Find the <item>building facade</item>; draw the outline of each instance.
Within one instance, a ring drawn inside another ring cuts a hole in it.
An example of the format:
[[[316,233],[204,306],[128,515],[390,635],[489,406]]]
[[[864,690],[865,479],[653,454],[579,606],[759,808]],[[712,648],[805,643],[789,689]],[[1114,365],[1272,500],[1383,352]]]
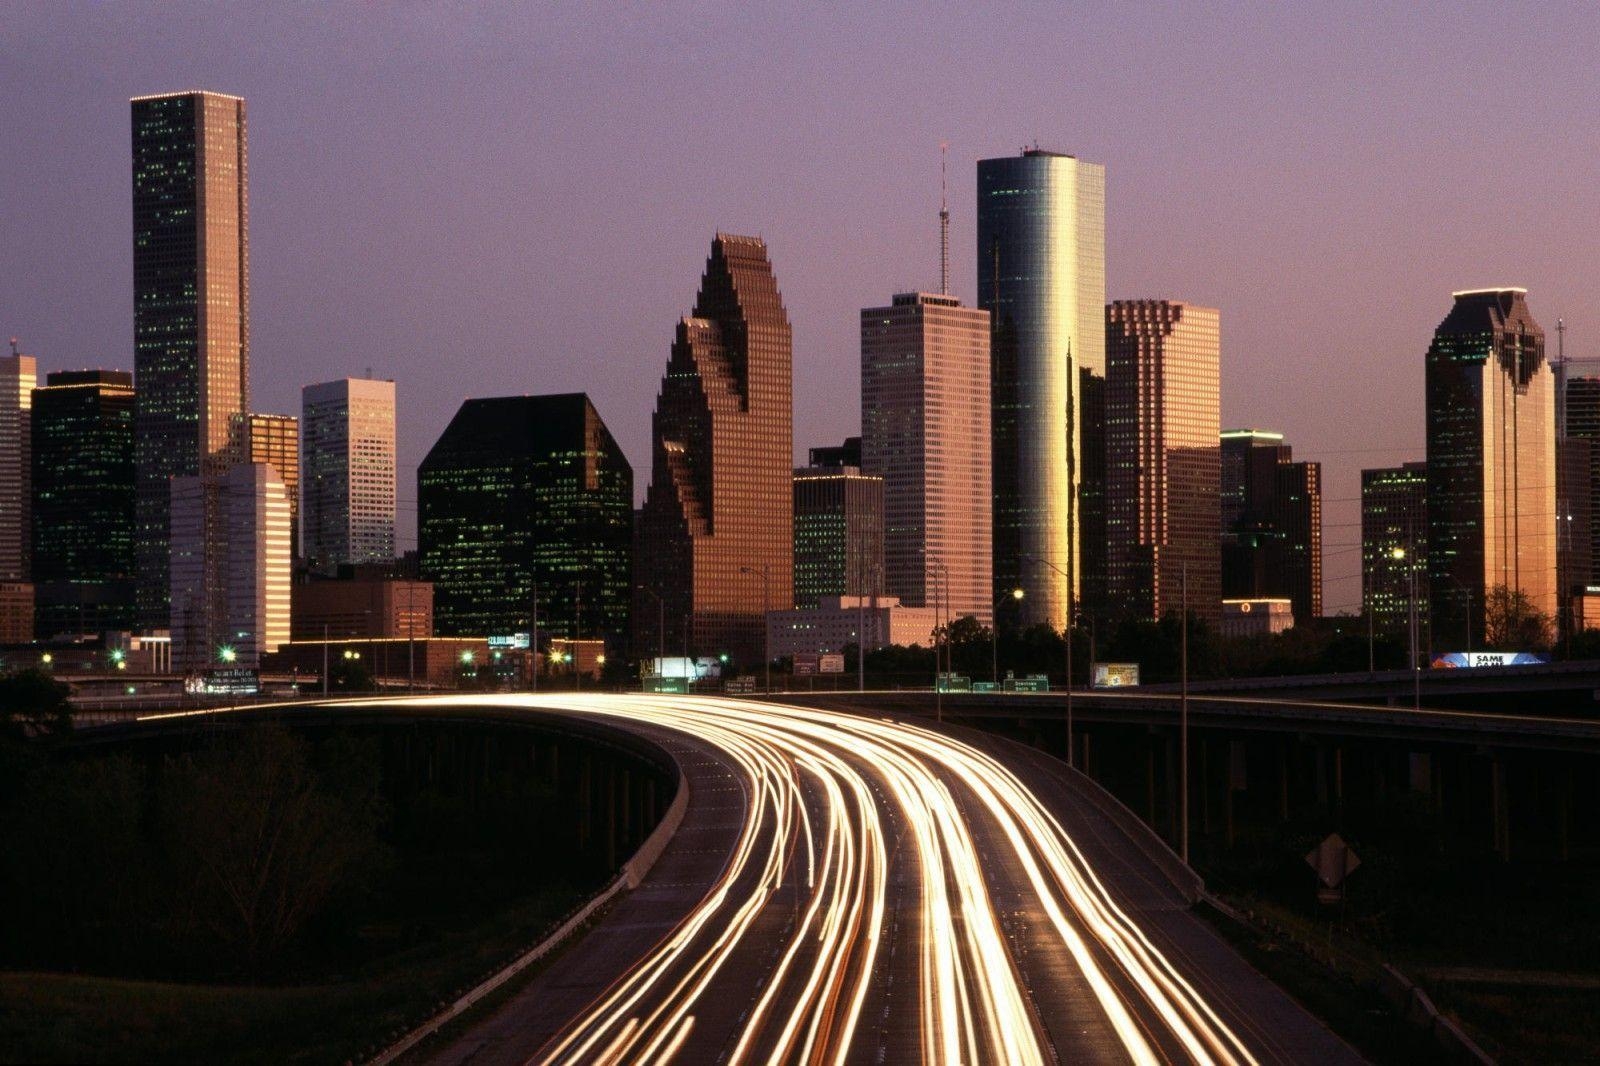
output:
[[[1415,590],[1415,612],[1422,625],[1429,618],[1427,471],[1426,462],[1414,462],[1395,467],[1362,470],[1361,477],[1361,526],[1363,611],[1371,617],[1375,631],[1396,635],[1408,634]]]
[[[291,632],[295,641],[359,637],[421,639],[433,636],[433,586],[428,582],[374,575],[353,574],[348,578],[313,580],[294,585],[292,597]]]
[[[237,417],[248,410],[249,325],[246,103],[241,98],[203,91],[134,98],[131,102],[132,146],[137,499],[136,550],[140,622],[144,626],[165,627],[169,614],[169,512],[171,478],[221,474],[236,458],[233,437]]]
[[[894,295],[890,305],[861,311],[861,402],[863,471],[884,479],[884,591],[910,608],[948,605],[952,617],[973,616],[986,625],[994,621],[989,315],[943,294],[910,293]]]
[[[1558,402],[1564,415],[1564,434],[1558,442],[1558,492],[1562,523],[1558,532],[1563,590],[1573,597],[1600,578],[1600,375],[1572,373],[1569,366]],[[1566,616],[1573,619],[1574,628],[1590,628],[1575,603]]]
[[[1321,465],[1317,462],[1297,462],[1280,433],[1246,428],[1221,432],[1222,508],[1222,595],[1230,599],[1290,598],[1296,623],[1303,624],[1322,615],[1322,508]]]
[[[0,355],[0,581],[22,582],[30,579],[32,479],[31,446],[31,409],[33,393],[37,382],[37,364],[34,357],[16,352],[14,341],[11,355]]]
[[[132,375],[124,371],[92,370],[51,373],[33,393],[32,434],[33,543],[32,548],[37,634],[44,638],[69,633],[96,633],[131,629],[135,622],[134,576],[135,458],[134,429],[135,399]]]
[[[991,312],[991,386],[993,573],[990,603],[1023,588],[1018,623],[1064,626],[1082,591],[1104,577],[1098,538],[1086,534],[1084,506],[1103,499],[1103,472],[1089,461],[1102,452],[1093,404],[1105,374],[1105,306],[1104,167],[1065,155],[1032,148],[1015,157],[980,160],[977,175],[978,222],[977,253],[978,307]]]
[[[763,240],[719,233],[714,239],[692,315],[679,321],[653,419],[651,482],[639,517],[635,647],[646,654],[659,646],[663,621],[670,635],[687,629],[689,653],[730,654],[739,664],[762,661],[765,610],[789,609],[793,599],[792,394],[792,332]]]
[[[1214,309],[1168,300],[1113,301],[1106,309],[1106,520],[1107,598],[1119,613],[1155,620],[1187,601],[1188,610],[1215,623],[1221,613],[1220,536],[1220,313]]]
[[[1481,648],[1486,624],[1484,608],[1488,592],[1499,586],[1526,596],[1529,604],[1550,619],[1556,614],[1556,496],[1554,388],[1543,332],[1528,310],[1525,289],[1507,288],[1456,291],[1452,308],[1436,330],[1426,357],[1426,382],[1430,604],[1435,643],[1462,641]]]
[[[467,399],[418,468],[418,532],[421,578],[434,584],[434,627],[441,637],[485,637],[532,632],[536,621],[541,644],[553,638],[603,639],[616,648],[626,641],[630,597],[633,480],[631,466],[585,393]]]
[[[171,585],[173,662],[176,671],[190,673],[220,666],[258,667],[264,656],[291,638],[291,575],[289,495],[273,467],[266,464],[242,464],[215,475],[174,478],[171,484]]]
[[[394,382],[365,379],[346,379],[304,387],[301,394],[304,468],[302,516],[304,557],[312,570],[328,573],[345,564],[362,564],[390,559],[395,555],[396,498],[396,410]]]
[[[794,544],[794,602],[797,607],[815,607],[824,596],[868,596],[881,593],[884,559],[884,479],[862,474],[856,466],[798,468],[793,475]]]
[[[889,645],[932,647],[933,631],[943,618],[942,611],[933,607],[906,607],[893,597],[824,597],[816,606],[768,613],[767,620],[768,643],[775,658],[802,653],[841,653],[849,646],[863,646],[870,652]]]
[[[300,477],[299,422],[296,416],[272,414],[251,413],[241,416],[242,433],[240,462],[270,465],[284,485],[289,500],[291,524],[291,558],[299,559],[299,526],[298,522]]]

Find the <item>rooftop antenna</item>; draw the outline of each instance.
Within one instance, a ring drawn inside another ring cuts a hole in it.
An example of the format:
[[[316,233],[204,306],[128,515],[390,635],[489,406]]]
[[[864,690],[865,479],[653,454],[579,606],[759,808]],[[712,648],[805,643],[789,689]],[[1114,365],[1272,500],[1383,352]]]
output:
[[[1563,318],[1558,318],[1556,330],[1558,335],[1557,374],[1557,436],[1564,438],[1567,434],[1566,399],[1567,374],[1568,370],[1564,352],[1564,338],[1566,330]]]
[[[949,296],[949,247],[948,243],[949,215],[947,200],[947,159],[948,141],[940,141],[941,157],[941,206],[939,215],[940,223],[940,295]]]
[[[19,339],[16,337],[11,337],[9,342],[10,344],[12,357],[16,357],[20,354],[19,345]]]

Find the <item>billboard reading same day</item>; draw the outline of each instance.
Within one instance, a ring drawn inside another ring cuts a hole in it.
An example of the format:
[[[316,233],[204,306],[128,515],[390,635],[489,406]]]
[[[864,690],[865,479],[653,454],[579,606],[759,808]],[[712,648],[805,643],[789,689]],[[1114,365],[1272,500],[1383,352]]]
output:
[[[1535,665],[1549,663],[1548,656],[1530,652],[1456,652],[1439,654],[1432,660],[1432,667],[1438,669]]]

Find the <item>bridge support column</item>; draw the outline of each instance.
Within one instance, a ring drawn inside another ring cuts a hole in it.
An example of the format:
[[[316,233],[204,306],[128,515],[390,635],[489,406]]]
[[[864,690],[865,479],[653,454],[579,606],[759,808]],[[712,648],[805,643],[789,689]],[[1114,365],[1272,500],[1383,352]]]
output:
[[[1281,821],[1287,822],[1289,818],[1290,805],[1289,798],[1290,793],[1289,770],[1289,741],[1285,740],[1279,744],[1279,817]]]
[[[1199,742],[1200,758],[1199,786],[1201,814],[1201,835],[1209,835],[1213,828],[1211,802],[1212,790],[1210,786],[1209,756],[1210,744],[1202,737]]]
[[[605,845],[606,867],[609,870],[616,868],[617,824],[617,803],[618,783],[615,765],[608,760],[606,768],[605,781],[606,831]]]
[[[578,834],[580,847],[587,847],[590,841],[592,829],[592,807],[593,801],[592,778],[592,757],[586,753],[580,757],[579,786],[580,805]]]
[[[1493,848],[1502,860],[1510,860],[1509,794],[1504,764],[1498,756],[1492,756],[1490,769],[1491,773],[1491,791]]]
[[[1157,825],[1156,798],[1156,770],[1155,766],[1156,750],[1156,738],[1152,735],[1147,735],[1146,756],[1146,822],[1154,829]]]

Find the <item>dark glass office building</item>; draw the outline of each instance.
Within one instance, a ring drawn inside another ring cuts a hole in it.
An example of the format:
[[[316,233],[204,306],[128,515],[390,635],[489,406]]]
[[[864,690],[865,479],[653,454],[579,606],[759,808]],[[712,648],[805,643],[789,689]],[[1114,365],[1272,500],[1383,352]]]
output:
[[[467,400],[418,468],[418,532],[421,578],[434,583],[434,626],[437,636],[492,636],[531,631],[536,596],[541,644],[547,638],[603,639],[620,652],[625,645],[630,597],[630,557],[632,538],[632,470],[585,393]]]
[[[173,477],[218,474],[238,460],[237,417],[248,410],[249,319],[247,173],[245,102],[239,98],[202,91],[134,98],[131,102],[132,138],[134,319],[135,324],[137,511],[135,536],[140,624],[165,627],[169,617],[169,483]]]
[[[128,629],[134,625],[135,399],[132,374],[121,371],[91,370],[51,373],[33,395],[31,440],[33,508],[32,554],[35,589],[35,633],[38,637]]]
[[[793,602],[792,332],[763,240],[720,233],[714,239],[692,314],[679,321],[653,419],[651,482],[639,517],[635,649],[652,656],[661,645],[690,654],[729,654],[739,664],[761,663],[766,629],[763,609],[789,609]],[[657,629],[664,620],[665,641]]]
[[[1420,627],[1426,627],[1429,611],[1427,556],[1427,464],[1414,462],[1391,468],[1366,469],[1361,472],[1361,526],[1363,611],[1371,615],[1375,631],[1390,634],[1408,634],[1412,607],[1413,573],[1415,577],[1416,612]]]
[[[884,587],[884,478],[863,475],[858,467],[838,465],[795,469],[793,477],[794,538],[794,606],[798,608],[818,607],[822,597],[880,595]],[[824,449],[812,449],[813,458]]]
[[[1224,431],[1221,435],[1222,591],[1224,599],[1290,598],[1297,625],[1322,615],[1322,498],[1320,462],[1294,461],[1292,449],[1279,433],[1250,429]]]
[[[977,249],[978,307],[991,312],[992,578],[996,600],[1021,587],[1019,624],[1045,623],[1062,629],[1100,562],[1086,548],[1084,502],[1101,508],[1103,472],[1085,462],[1102,451],[1085,443],[1099,429],[1088,425],[1085,374],[1103,381],[1105,373],[1104,167],[1066,155],[1032,148],[1015,157],[980,160],[977,175],[978,226]]]

